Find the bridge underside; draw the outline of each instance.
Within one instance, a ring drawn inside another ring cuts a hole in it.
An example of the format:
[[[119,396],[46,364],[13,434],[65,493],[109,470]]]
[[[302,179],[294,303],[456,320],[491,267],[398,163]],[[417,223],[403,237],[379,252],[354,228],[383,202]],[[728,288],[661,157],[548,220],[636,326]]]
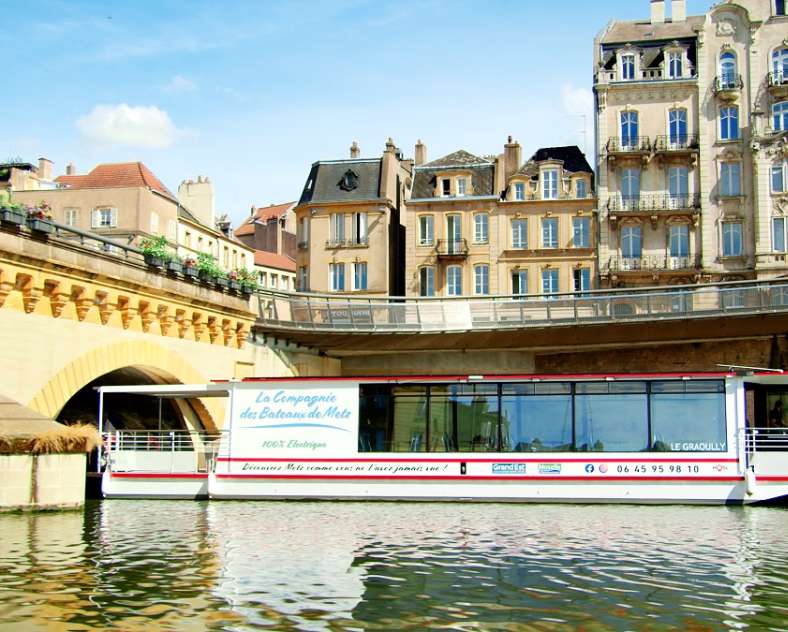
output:
[[[652,320],[637,319],[595,324],[555,323],[542,327],[482,329],[476,327],[473,331],[397,332],[363,332],[323,330],[310,331],[272,326],[259,320],[254,329],[255,335],[271,341],[286,342],[316,349],[328,355],[337,357],[376,353],[417,351],[479,351],[495,349],[519,349],[528,351],[573,350],[667,344],[675,344],[714,340],[718,341],[781,335],[788,333],[788,314],[783,312],[741,315],[728,314],[717,316]]]

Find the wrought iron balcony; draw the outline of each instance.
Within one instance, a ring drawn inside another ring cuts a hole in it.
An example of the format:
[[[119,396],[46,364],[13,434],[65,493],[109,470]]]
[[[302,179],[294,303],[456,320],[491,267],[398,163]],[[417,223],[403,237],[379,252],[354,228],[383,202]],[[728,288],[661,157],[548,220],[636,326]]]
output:
[[[788,95],[788,73],[781,71],[774,72],[773,71],[768,73],[767,82],[768,88],[772,95],[780,97]]]
[[[659,255],[647,255],[649,256],[631,257],[618,256],[610,258],[607,269],[611,272],[632,272],[677,271],[694,270],[700,268],[701,262],[698,255],[681,256]]]
[[[630,213],[635,214],[639,213],[648,214],[657,212],[693,211],[700,208],[700,198],[699,194],[674,195],[670,194],[647,194],[636,196],[610,196],[607,206],[610,212],[620,214]]]
[[[697,153],[699,146],[699,134],[681,134],[672,136],[664,135],[657,136],[654,145],[655,152],[660,153]]]
[[[741,75],[737,74],[730,75],[724,75],[715,77],[714,83],[712,88],[715,95],[722,99],[735,99],[743,88],[743,81]]]
[[[439,258],[444,258],[448,259],[453,258],[464,258],[468,256],[468,247],[467,240],[463,238],[464,239],[444,240],[442,239],[437,241],[435,250],[436,254]]]
[[[633,154],[648,153],[652,150],[649,137],[645,136],[636,137],[632,136],[626,136],[624,137],[610,137],[607,142],[606,149],[608,154]]]
[[[357,238],[340,238],[342,239],[334,238],[326,239],[326,248],[329,249],[354,248],[361,248],[368,247],[368,237],[359,237]]]

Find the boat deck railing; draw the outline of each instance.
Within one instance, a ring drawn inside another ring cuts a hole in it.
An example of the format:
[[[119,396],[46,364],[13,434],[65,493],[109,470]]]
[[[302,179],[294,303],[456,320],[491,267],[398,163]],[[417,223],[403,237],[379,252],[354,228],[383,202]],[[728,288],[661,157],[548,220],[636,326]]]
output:
[[[209,433],[200,431],[180,430],[121,430],[103,433],[103,449],[106,456],[106,464],[114,471],[141,471],[175,473],[202,472],[210,471],[214,459],[220,448],[225,433]]]
[[[761,452],[773,452],[777,451],[788,452],[788,428],[747,428],[745,435],[745,448],[748,455],[752,455]]]
[[[615,290],[597,290],[553,294],[461,297],[404,297],[293,293],[264,290],[258,291],[258,327],[270,330],[288,330],[372,333],[411,333],[445,331],[466,331],[622,322],[752,315],[788,311],[788,278],[769,280]]]

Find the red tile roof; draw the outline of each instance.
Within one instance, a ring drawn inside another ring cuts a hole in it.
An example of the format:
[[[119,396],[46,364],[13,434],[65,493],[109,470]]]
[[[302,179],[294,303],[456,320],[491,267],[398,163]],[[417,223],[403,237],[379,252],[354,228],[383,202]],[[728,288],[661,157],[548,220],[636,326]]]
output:
[[[271,219],[279,219],[289,210],[295,205],[295,201],[287,203],[256,208],[251,216],[246,219],[233,233],[237,236],[249,235],[254,233],[254,223],[257,221],[266,222]]]
[[[256,250],[254,259],[255,265],[263,266],[278,269],[295,273],[296,269],[296,262],[288,256],[266,251]]]
[[[101,188],[126,188],[143,187],[148,188],[161,194],[175,202],[178,200],[157,177],[141,162],[132,162],[130,163],[119,163],[101,164],[97,166],[87,175],[64,175],[56,178],[56,182],[68,188],[74,189]]]

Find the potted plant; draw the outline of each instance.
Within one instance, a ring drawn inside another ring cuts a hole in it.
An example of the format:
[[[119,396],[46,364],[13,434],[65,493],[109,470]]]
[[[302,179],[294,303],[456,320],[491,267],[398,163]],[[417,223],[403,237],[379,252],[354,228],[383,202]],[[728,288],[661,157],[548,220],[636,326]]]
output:
[[[164,234],[152,237],[148,237],[142,240],[140,248],[143,253],[144,259],[146,264],[151,267],[158,268],[164,267],[165,262],[170,256],[167,250],[168,243]]]
[[[228,275],[228,281],[229,289],[234,292],[240,291],[241,284],[240,286],[239,270],[232,270]]]
[[[28,226],[34,231],[44,234],[49,234],[53,232],[55,228],[51,221],[52,217],[51,208],[47,202],[42,201],[35,207],[28,207],[27,214]]]
[[[250,294],[257,289],[257,281],[254,272],[244,269],[239,269],[238,274],[241,290],[245,294]]]
[[[219,270],[215,276],[214,281],[217,287],[221,289],[226,289],[229,283],[229,279],[227,273],[221,270]]]
[[[193,257],[189,256],[184,259],[182,263],[182,271],[185,277],[189,279],[196,279],[198,275],[197,262]]]
[[[207,284],[212,284],[221,272],[221,271],[215,259],[211,254],[205,253],[199,253],[197,260],[197,270],[200,280]]]
[[[166,260],[166,268],[169,273],[174,274],[181,273],[183,270],[183,266],[181,258],[177,254],[171,253]]]
[[[14,203],[10,201],[10,195],[7,200],[3,202],[0,202],[0,218],[3,222],[13,224],[18,226],[25,223],[27,212],[25,208],[19,204]]]

